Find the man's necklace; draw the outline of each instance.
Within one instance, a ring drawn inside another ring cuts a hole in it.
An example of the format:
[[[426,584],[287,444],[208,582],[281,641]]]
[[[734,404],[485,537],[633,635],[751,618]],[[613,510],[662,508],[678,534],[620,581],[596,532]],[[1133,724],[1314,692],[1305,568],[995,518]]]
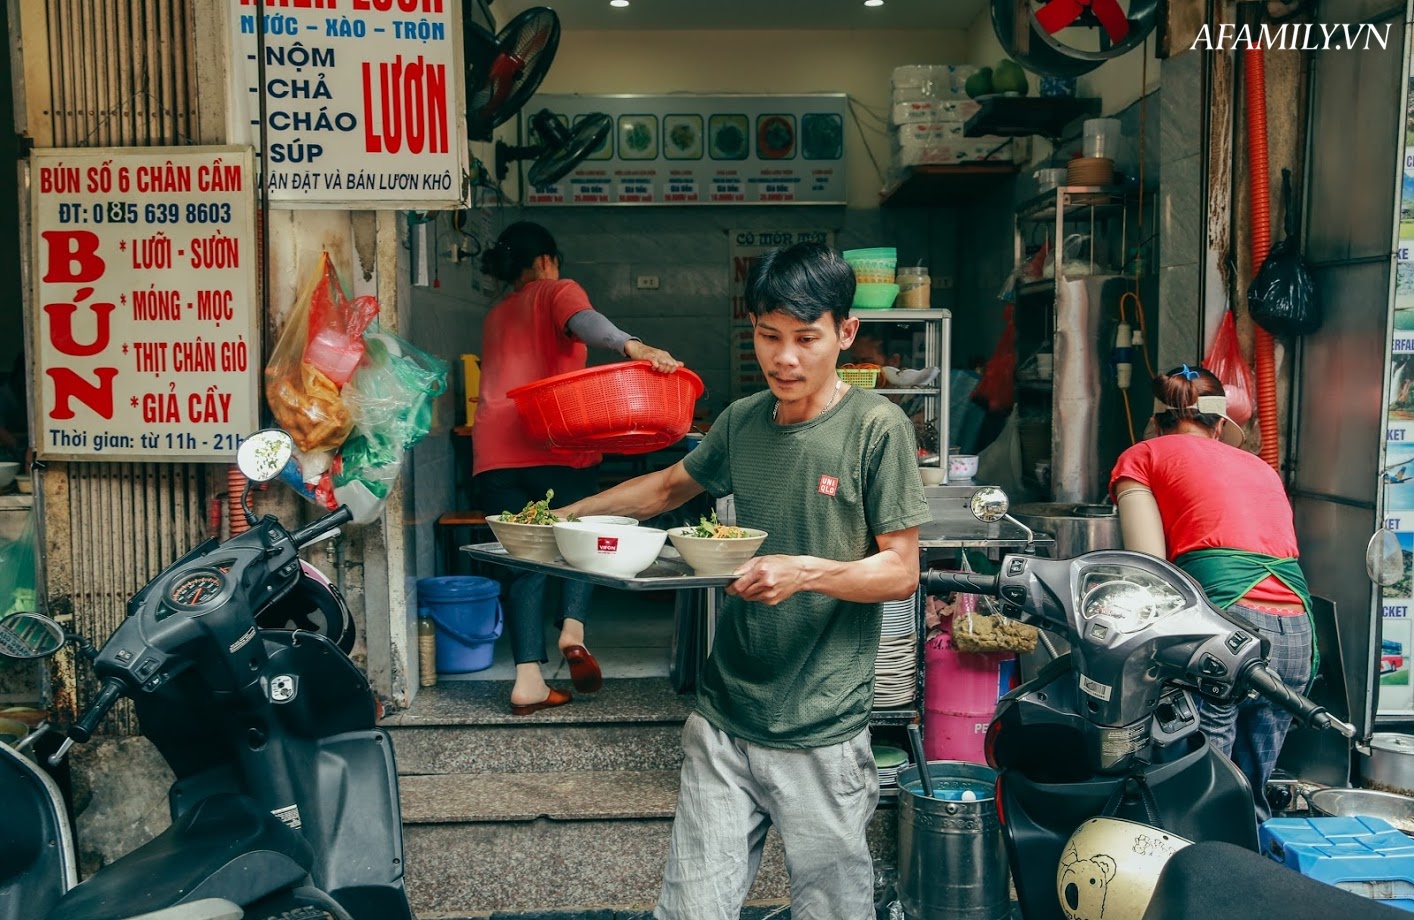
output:
[[[822,410],[814,417],[803,421],[811,421],[821,416],[832,407],[839,394],[842,378],[837,377],[835,386],[830,399]],[[772,421],[775,423],[781,401],[777,400],[773,408],[772,417]]]

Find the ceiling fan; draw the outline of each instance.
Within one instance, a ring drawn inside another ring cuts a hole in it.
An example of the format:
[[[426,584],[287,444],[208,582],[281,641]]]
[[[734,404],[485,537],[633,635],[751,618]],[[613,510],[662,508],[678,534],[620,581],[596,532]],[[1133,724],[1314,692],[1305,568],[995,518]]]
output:
[[[466,98],[468,135],[471,140],[486,141],[491,140],[493,130],[513,117],[534,94],[547,73],[557,51],[560,34],[558,15],[549,7],[533,7],[517,15],[498,34],[493,34],[474,22],[469,14],[463,17],[463,33],[466,63]]]
[[[511,146],[499,141],[496,145],[496,172],[498,180],[503,181],[508,175],[510,162],[529,159],[534,160],[526,174],[526,181],[530,186],[538,188],[550,185],[564,177],[605,142],[613,126],[613,119],[607,114],[597,113],[584,116],[572,129],[548,109],[541,109],[529,118],[534,143],[526,146]]]
[[[1039,74],[1063,78],[1079,76],[1142,45],[1157,25],[1162,0],[991,0],[991,17],[998,39],[1009,55],[1025,68]],[[1093,34],[1076,33],[1080,29],[1093,30]]]

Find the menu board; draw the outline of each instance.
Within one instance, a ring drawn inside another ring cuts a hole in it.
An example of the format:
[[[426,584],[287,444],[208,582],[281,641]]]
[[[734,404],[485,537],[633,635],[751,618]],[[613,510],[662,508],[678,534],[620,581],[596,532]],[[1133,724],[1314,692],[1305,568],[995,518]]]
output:
[[[844,94],[789,96],[725,95],[543,95],[535,96],[521,112],[522,136],[531,146],[542,143],[529,124],[529,116],[546,108],[571,130],[594,112],[607,114],[614,124],[607,138],[573,171],[553,185],[528,188],[522,199],[529,205],[623,205],[846,204],[844,144],[847,98]]]
[[[254,146],[272,207],[433,209],[458,206],[463,198],[467,150],[463,74],[459,47],[461,3],[354,0],[347,4],[299,2],[261,5],[250,0],[228,2],[231,46],[229,138]]]
[[[46,460],[232,461],[243,437],[257,428],[261,363],[252,151],[247,147],[175,147],[171,148],[37,149],[30,155],[34,254],[36,450]]]

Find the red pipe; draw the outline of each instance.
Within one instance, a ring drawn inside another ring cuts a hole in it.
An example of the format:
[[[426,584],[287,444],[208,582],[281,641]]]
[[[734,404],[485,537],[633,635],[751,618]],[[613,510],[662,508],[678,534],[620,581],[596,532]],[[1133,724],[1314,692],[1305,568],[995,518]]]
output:
[[[1263,51],[1249,46],[1244,52],[1248,167],[1251,220],[1251,270],[1254,279],[1271,248],[1271,215],[1264,66]],[[1260,457],[1279,471],[1280,457],[1273,336],[1254,322],[1258,420],[1261,436]]]

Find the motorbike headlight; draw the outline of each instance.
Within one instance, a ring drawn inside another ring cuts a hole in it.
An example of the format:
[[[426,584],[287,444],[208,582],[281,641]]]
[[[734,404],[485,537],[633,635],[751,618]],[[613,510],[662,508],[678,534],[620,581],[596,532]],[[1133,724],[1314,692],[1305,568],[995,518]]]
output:
[[[1103,617],[1123,633],[1139,631],[1155,621],[1185,608],[1187,603],[1183,596],[1164,581],[1141,569],[1127,566],[1115,565],[1096,567],[1086,572],[1081,582],[1079,593],[1079,609],[1086,620]]]

